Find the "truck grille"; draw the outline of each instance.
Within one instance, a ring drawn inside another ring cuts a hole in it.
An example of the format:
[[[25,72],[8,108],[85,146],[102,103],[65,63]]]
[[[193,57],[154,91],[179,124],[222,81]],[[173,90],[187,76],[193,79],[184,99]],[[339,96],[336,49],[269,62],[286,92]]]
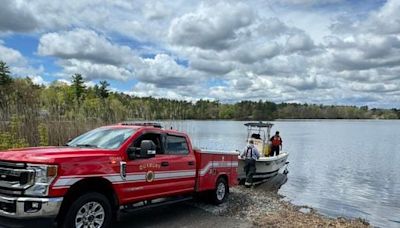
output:
[[[16,213],[16,202],[0,202],[0,210],[10,213]]]
[[[15,163],[0,161],[0,193],[8,195],[22,195],[24,190],[33,185],[34,178],[34,171],[26,169],[26,165],[22,163]]]

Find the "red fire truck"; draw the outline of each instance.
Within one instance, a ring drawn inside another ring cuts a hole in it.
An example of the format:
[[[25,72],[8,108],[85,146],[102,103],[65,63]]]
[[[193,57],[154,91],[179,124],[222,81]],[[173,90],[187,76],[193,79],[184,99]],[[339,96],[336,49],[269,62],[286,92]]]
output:
[[[32,218],[53,217],[61,227],[109,227],[112,221],[122,211],[171,203],[186,200],[199,193],[204,193],[216,204],[222,203],[227,197],[230,186],[237,184],[237,172],[238,162],[236,153],[231,153],[193,149],[189,137],[185,134],[177,131],[163,129],[158,123],[123,123],[115,125],[102,127],[95,129],[77,137],[61,147],[40,147],[10,150],[0,153],[0,216],[12,218]]]

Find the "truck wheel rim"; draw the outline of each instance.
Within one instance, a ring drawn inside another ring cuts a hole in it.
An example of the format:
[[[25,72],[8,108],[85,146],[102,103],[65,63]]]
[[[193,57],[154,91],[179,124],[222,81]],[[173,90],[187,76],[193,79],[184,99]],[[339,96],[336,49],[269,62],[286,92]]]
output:
[[[224,182],[223,184],[222,182],[218,184],[217,190],[216,195],[217,193],[217,199],[219,200],[223,200],[223,199],[225,195],[226,188]]]
[[[78,210],[75,220],[75,227],[78,228],[98,228],[102,227],[103,224],[105,219],[105,212],[103,207],[100,203],[96,202],[89,202],[85,204]]]

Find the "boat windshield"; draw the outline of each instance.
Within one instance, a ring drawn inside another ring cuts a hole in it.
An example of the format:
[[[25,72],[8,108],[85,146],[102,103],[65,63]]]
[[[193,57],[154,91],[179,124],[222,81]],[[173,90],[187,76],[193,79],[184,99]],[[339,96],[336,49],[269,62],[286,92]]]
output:
[[[93,130],[79,136],[67,143],[66,146],[77,147],[97,148],[110,149],[116,149],[120,147],[135,131],[135,129],[125,128],[98,128]]]

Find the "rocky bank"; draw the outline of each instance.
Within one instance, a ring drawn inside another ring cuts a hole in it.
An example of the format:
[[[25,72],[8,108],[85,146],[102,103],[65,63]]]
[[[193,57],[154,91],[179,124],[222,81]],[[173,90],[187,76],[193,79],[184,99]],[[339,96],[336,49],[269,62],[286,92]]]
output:
[[[202,203],[194,203],[195,206],[219,216],[232,217],[238,219],[247,221],[255,227],[371,227],[367,221],[360,219],[330,218],[320,214],[312,208],[305,206],[298,206],[294,205],[289,202],[282,200],[283,197],[278,194],[276,189],[270,189],[270,186],[265,187],[262,185],[249,189],[242,186],[231,188],[229,199],[228,201],[218,206],[214,206]]]

